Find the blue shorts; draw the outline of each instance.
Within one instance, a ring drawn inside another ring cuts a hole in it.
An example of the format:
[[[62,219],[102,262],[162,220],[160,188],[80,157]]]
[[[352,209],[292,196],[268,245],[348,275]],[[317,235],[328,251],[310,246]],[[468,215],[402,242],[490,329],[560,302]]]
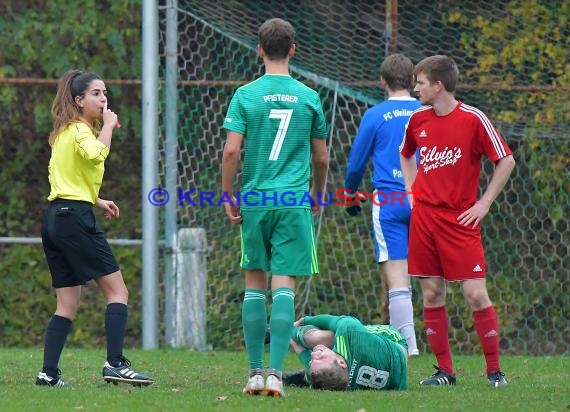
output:
[[[407,259],[408,253],[408,239],[411,209],[407,197],[403,195],[403,192],[393,192],[377,190],[375,194],[376,198],[372,203],[372,218],[374,233],[374,244],[378,264],[389,260],[396,260]]]

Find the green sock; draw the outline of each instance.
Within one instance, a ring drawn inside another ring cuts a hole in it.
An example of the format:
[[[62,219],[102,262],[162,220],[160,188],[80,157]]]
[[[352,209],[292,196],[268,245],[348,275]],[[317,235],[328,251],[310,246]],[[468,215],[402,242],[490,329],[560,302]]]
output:
[[[248,354],[250,369],[263,369],[264,343],[267,321],[266,296],[266,291],[255,289],[246,289],[242,306],[242,324],[245,343]]]
[[[272,296],[273,300],[272,304],[270,322],[271,337],[270,348],[270,368],[279,371],[283,371],[285,357],[289,349],[289,342],[292,332],[295,313],[294,304],[294,300],[295,294],[293,290],[289,288],[278,288],[272,292]]]

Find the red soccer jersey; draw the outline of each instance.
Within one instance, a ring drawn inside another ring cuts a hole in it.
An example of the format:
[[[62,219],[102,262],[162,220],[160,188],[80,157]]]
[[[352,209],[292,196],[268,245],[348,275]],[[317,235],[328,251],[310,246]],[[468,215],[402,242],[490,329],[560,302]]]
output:
[[[404,157],[412,157],[419,148],[419,158],[418,173],[412,187],[414,199],[435,206],[449,209],[466,210],[476,202],[483,154],[495,163],[502,158],[511,154],[510,149],[484,113],[474,107],[459,102],[455,109],[445,116],[438,116],[430,105],[416,110],[410,118],[400,150]]]

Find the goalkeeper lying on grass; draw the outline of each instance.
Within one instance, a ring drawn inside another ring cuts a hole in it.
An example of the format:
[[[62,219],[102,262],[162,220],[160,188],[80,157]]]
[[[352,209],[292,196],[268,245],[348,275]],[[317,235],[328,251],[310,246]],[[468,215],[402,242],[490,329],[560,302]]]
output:
[[[323,315],[307,316],[298,320],[295,324],[291,345],[305,367],[304,371],[283,375],[285,385],[310,386],[315,389],[332,390],[374,389],[381,390],[407,390],[407,346],[404,337],[395,329],[388,325],[363,325],[358,319],[348,316]]]

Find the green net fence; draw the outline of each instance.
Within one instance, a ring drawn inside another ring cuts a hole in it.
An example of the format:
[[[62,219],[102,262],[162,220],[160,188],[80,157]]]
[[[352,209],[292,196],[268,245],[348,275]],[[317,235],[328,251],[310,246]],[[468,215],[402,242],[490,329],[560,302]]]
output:
[[[177,2],[178,74],[177,101],[178,119],[177,188],[220,193],[221,157],[224,143],[223,118],[234,90],[263,73],[255,50],[257,28],[268,18],[281,17],[290,21],[297,30],[298,51],[292,62],[292,75],[319,91],[331,129],[329,147],[331,159],[327,190],[342,188],[348,153],[364,111],[384,97],[378,83],[378,68],[387,53],[402,52],[416,62],[431,54],[444,53],[455,57],[462,75],[457,97],[484,110],[495,122],[515,154],[517,168],[484,223],[489,290],[501,318],[501,349],[506,353],[569,353],[570,275],[570,182],[568,170],[570,159],[568,128],[570,124],[569,3],[564,1],[452,1],[428,2],[402,1],[207,1],[181,0]],[[385,292],[374,257],[369,204],[359,218],[349,218],[340,206],[326,207],[317,222],[320,275],[297,283],[296,315],[320,313],[352,314],[367,322],[388,322],[384,314]],[[207,271],[207,340],[216,349],[242,348],[241,311],[245,276],[239,266],[239,232],[226,218],[222,209],[205,203],[196,207],[186,204],[176,208],[177,227],[204,227],[208,240]],[[471,314],[457,285],[449,285],[448,302],[453,349],[469,354],[479,351]],[[420,348],[425,348],[418,283],[413,282],[416,327]],[[166,6],[160,6],[160,43],[161,65],[165,60]],[[164,139],[160,140],[160,182],[165,183],[166,167]],[[486,162],[481,184],[484,188],[492,172],[492,164]],[[362,188],[368,190],[368,175]],[[162,106],[166,96],[161,88]],[[162,131],[166,120],[161,116]]]

